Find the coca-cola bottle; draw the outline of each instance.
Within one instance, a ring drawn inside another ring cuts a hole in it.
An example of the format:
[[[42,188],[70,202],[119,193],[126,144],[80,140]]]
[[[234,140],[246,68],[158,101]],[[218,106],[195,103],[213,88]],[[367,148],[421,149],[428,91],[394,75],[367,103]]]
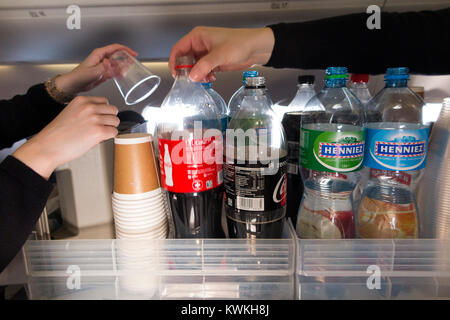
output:
[[[286,138],[288,145],[287,176],[287,211],[286,216],[291,219],[292,222],[295,226],[297,218],[298,211],[304,188],[299,169],[299,152],[300,132],[301,120],[305,106],[311,98],[315,95],[314,85],[315,75],[302,75],[298,77],[298,90],[295,96],[288,106],[282,111],[285,111],[282,121],[282,124],[286,134]]]
[[[234,238],[245,238],[249,239],[262,238],[281,238],[286,211],[286,171],[287,149],[283,127],[271,107],[270,101],[267,96],[264,77],[252,77],[246,79],[245,95],[239,110],[229,123],[226,138],[226,161],[224,165],[225,207],[229,237]]]
[[[176,66],[177,74],[174,84],[162,104],[163,118],[157,127],[161,176],[162,187],[167,191],[174,222],[176,238],[219,238],[224,236],[221,224],[221,214],[223,191],[222,163],[223,159],[223,141],[220,123],[213,100],[201,85],[189,79],[189,73],[195,62],[192,56],[178,57]]]

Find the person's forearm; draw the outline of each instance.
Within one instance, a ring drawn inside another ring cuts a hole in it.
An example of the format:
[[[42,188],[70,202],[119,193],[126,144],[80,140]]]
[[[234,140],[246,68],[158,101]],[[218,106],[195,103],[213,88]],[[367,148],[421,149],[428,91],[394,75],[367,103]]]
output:
[[[54,160],[52,156],[45,153],[45,148],[39,142],[39,140],[35,139],[31,139],[14,152],[12,156],[19,160],[33,170],[47,181],[54,170],[55,170],[57,165]]]
[[[269,60],[271,56],[274,46],[275,41],[274,34],[271,28],[265,27],[267,28],[260,28],[252,30],[250,35],[251,39],[250,40],[253,52],[252,56],[254,60],[253,63],[258,65],[262,65],[266,64]]]
[[[307,22],[270,25],[275,35],[275,45],[271,58],[266,65],[279,68],[323,69],[329,66],[347,66],[351,73],[366,73],[377,74],[384,73],[387,67],[398,66],[408,66],[412,73],[435,74],[450,74],[449,52],[450,14],[450,8],[445,10],[402,13],[381,13],[381,29],[368,30],[366,23],[369,15],[365,13],[342,16]]]
[[[32,86],[25,95],[18,95],[9,100],[0,100],[0,149],[9,147],[15,142],[35,134],[51,121],[65,106],[58,103],[51,98],[46,91],[44,84]]]
[[[40,216],[48,198],[53,188],[52,184],[44,179],[24,164],[13,157],[9,156],[0,164],[0,273],[7,266],[20,250],[28,237]]]

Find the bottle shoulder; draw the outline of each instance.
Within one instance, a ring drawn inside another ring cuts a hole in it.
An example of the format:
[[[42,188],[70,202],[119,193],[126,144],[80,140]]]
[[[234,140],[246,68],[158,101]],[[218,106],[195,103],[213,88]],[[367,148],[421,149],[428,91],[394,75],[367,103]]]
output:
[[[217,106],[212,98],[200,84],[185,80],[184,81],[176,80],[161,106],[162,111],[162,118],[158,125],[159,131],[165,132],[199,127],[203,129],[217,128],[221,128],[217,115]]]
[[[296,94],[292,100],[287,107],[288,112],[292,110],[293,111],[303,111],[306,105],[309,101],[311,98],[315,96],[315,91],[312,89],[305,89],[299,88],[301,89],[298,89]]]
[[[245,86],[241,86],[238,90],[236,90],[229,100],[228,107],[229,108],[231,109],[232,106],[239,105],[244,95]]]
[[[384,88],[374,97],[367,103],[366,116],[368,122],[399,122],[422,123],[422,109],[424,105],[424,101],[410,89],[406,87],[402,87],[400,88]]]
[[[338,123],[359,126],[363,124],[365,119],[364,115],[364,111],[361,103],[349,89],[344,87],[340,88],[325,88],[312,98],[306,104],[302,118],[302,123]]]
[[[220,94],[214,90],[212,89],[208,89],[207,91],[211,96],[215,103],[219,114],[222,115],[227,115],[228,113],[228,108],[224,100]]]

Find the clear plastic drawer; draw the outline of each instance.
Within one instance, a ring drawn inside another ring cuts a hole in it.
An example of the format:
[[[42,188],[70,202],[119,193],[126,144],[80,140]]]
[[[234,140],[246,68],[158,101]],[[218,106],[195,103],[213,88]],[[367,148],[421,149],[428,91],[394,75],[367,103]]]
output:
[[[434,240],[430,239],[410,240],[369,240],[356,239],[352,240],[298,240],[297,271],[298,299],[450,299],[450,240]]]
[[[136,241],[130,240],[74,240],[28,241],[24,248],[24,253],[28,278],[28,290],[30,299],[295,299],[295,233],[290,223],[285,223],[283,239],[242,240],[238,239],[202,239],[198,240],[176,239]]]

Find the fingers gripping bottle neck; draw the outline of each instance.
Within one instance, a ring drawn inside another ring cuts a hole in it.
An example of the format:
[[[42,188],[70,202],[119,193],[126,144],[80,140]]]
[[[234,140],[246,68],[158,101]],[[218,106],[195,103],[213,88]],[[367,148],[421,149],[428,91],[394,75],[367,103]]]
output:
[[[220,122],[216,110],[216,105],[211,97],[200,84],[189,79],[189,74],[195,62],[192,57],[187,56],[178,58],[176,66],[177,74],[173,85],[161,106],[163,117],[157,127],[158,142],[160,153],[160,162],[162,186],[168,193],[177,238],[220,238],[224,236],[221,226],[221,208],[223,192],[222,182],[223,141]]]
[[[177,57],[175,69],[176,69],[177,77],[189,77],[189,74],[195,63],[195,59],[191,56],[179,56],[181,57]]]

